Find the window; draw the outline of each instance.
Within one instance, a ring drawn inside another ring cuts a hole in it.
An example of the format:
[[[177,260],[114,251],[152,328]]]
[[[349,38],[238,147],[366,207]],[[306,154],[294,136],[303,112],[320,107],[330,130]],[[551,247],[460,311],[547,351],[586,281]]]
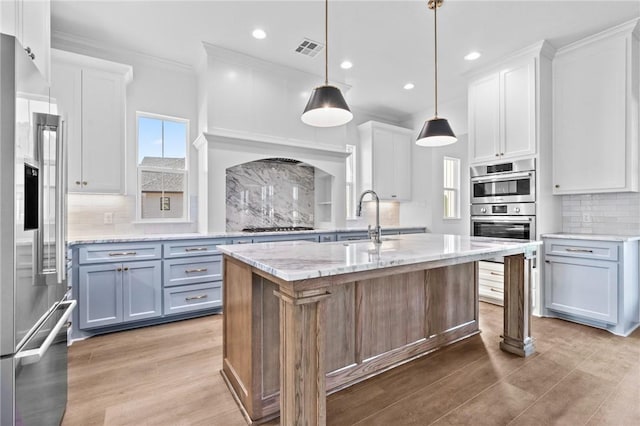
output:
[[[356,145],[346,145],[346,151],[351,154],[346,159],[346,178],[345,176],[346,184],[346,216],[348,219],[356,217],[355,211],[356,203],[356,164]]]
[[[188,220],[188,188],[187,183],[188,160],[187,156],[188,148],[188,120],[143,113],[137,113],[137,135],[138,201],[138,217],[142,220]]]
[[[443,184],[444,202],[443,219],[460,219],[460,159],[448,157],[445,156],[443,162]]]

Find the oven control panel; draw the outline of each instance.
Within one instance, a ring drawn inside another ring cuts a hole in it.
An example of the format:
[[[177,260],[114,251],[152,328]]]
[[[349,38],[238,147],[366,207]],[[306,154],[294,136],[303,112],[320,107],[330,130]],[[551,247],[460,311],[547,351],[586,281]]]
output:
[[[475,204],[471,205],[471,216],[482,216],[484,215],[489,216],[501,215],[518,216],[522,215],[531,216],[535,216],[535,203],[505,203],[501,204]]]

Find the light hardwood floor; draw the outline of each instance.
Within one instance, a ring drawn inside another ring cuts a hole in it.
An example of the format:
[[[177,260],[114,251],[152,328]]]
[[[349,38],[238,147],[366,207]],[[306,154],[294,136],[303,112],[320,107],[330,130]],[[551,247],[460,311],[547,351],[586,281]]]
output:
[[[498,349],[499,335],[502,329],[502,308],[481,303],[480,325],[483,333],[455,344],[330,396],[327,402],[327,424],[332,425],[503,425],[636,425],[640,424],[640,329],[628,338],[614,336],[607,332],[559,320],[534,318],[532,327],[538,353],[524,360]],[[222,343],[222,316],[217,315],[96,337],[72,345],[69,352],[69,401],[63,425],[219,425],[229,426],[246,424],[220,376]]]

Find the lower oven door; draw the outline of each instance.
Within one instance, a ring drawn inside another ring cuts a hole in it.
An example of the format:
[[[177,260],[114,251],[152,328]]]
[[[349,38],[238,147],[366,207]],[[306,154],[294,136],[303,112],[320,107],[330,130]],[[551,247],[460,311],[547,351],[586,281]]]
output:
[[[535,227],[535,216],[471,216],[471,235],[474,236],[496,238],[519,239],[530,240],[536,238]]]

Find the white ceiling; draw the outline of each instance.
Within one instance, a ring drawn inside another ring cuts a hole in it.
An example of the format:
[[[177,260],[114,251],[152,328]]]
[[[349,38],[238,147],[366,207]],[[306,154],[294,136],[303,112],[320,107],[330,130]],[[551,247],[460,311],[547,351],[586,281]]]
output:
[[[52,0],[52,30],[90,40],[102,46],[140,52],[192,65],[204,54],[200,41],[204,41],[270,61],[317,74],[321,83],[324,70],[324,54],[311,58],[294,53],[294,49],[304,37],[323,42],[324,38],[324,2],[319,0],[273,1],[178,1],[156,0],[134,1],[78,1]],[[433,12],[427,9],[426,0],[401,1],[329,0],[329,79],[353,86],[346,96],[349,105],[398,119],[433,107]],[[544,39],[557,48],[588,35],[640,16],[640,0],[558,1],[541,0],[519,1],[446,0],[443,7],[438,10],[440,103],[466,96],[465,72],[490,64],[512,52]],[[482,52],[482,57],[474,62],[466,62],[462,57],[473,49]],[[250,34],[258,26],[267,32],[267,39],[257,41]],[[351,70],[342,70],[338,64],[347,58],[355,64]],[[403,85],[411,80],[416,86],[411,92],[403,90]]]

